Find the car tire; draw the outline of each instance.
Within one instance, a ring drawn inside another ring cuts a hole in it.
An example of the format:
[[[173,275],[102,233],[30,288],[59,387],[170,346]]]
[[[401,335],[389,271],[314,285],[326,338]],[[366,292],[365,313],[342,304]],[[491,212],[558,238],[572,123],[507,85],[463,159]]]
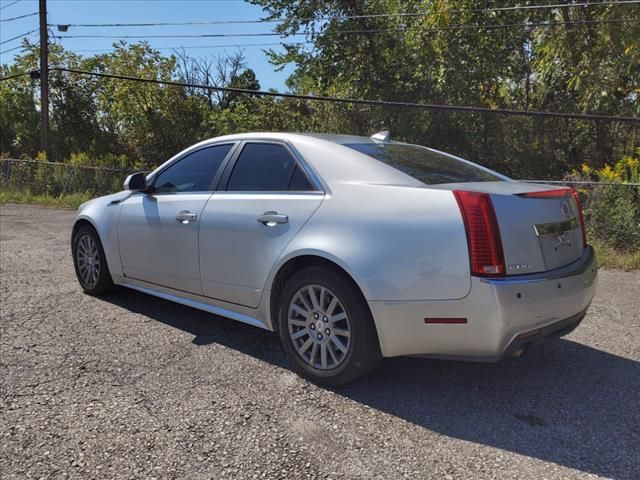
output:
[[[83,225],[76,231],[72,240],[72,253],[74,266],[77,278],[84,291],[91,295],[100,295],[109,292],[115,287],[111,277],[102,245],[99,237],[95,229],[89,225]]]
[[[314,266],[296,272],[285,285],[281,293],[278,308],[278,325],[281,341],[295,371],[303,377],[323,386],[339,386],[353,381],[372,371],[379,363],[382,357],[375,325],[368,305],[357,285],[341,271]]]

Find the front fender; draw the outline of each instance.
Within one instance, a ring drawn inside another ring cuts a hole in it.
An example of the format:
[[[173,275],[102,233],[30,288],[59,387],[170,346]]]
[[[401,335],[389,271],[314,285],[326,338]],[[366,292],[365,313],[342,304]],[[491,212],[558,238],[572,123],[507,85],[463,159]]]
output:
[[[131,192],[124,191],[114,194],[94,199],[81,205],[74,221],[73,232],[80,221],[85,221],[90,223],[96,230],[100,239],[106,257],[109,270],[112,276],[122,276],[122,272],[118,242],[118,236],[117,227],[121,201],[127,198]]]

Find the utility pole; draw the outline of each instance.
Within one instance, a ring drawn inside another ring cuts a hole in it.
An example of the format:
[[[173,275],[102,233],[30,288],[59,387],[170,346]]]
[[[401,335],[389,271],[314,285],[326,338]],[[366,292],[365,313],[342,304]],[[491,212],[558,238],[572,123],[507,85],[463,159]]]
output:
[[[48,66],[48,39],[47,16],[47,11],[46,0],[39,0],[40,54],[40,82],[41,90],[40,95],[41,99],[41,151],[46,152],[47,160],[51,160],[49,146],[49,86],[48,79],[49,75]]]

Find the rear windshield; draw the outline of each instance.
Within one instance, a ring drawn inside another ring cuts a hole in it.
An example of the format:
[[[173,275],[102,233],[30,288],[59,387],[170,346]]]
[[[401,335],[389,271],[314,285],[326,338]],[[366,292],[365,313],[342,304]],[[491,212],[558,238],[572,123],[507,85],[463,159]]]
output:
[[[399,170],[429,185],[434,184],[495,181],[501,181],[502,178],[469,164],[425,148],[403,144],[389,144],[357,143],[344,145],[374,158]]]

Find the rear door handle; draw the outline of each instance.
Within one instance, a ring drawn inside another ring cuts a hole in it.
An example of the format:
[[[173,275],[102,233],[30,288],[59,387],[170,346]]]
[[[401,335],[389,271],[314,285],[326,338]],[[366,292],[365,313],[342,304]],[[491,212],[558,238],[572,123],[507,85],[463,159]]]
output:
[[[187,210],[183,210],[178,213],[175,218],[179,222],[183,224],[187,224],[193,221],[196,221],[197,217],[197,215],[193,213],[191,213]]]
[[[275,226],[278,224],[283,224],[288,223],[288,215],[279,214],[275,211],[268,211],[257,217],[258,222],[271,227]]]

